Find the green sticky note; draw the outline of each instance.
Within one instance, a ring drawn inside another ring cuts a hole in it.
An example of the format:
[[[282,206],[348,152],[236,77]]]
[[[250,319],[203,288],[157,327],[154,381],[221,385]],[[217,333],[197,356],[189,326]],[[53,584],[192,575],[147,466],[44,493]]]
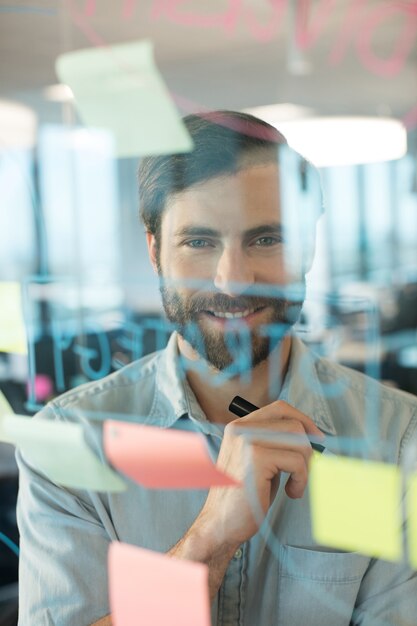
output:
[[[348,551],[357,551],[369,556],[398,562],[402,557],[401,474],[397,466],[382,463],[328,455],[314,455],[311,465],[310,478],[310,497],[312,516],[313,535],[318,544]]]
[[[131,43],[81,50],[64,54],[57,58],[56,69],[59,79],[73,90],[76,107],[83,122],[88,126],[108,129],[114,134],[117,156],[126,157],[184,152],[190,151],[193,146],[191,138],[183,124],[154,62],[152,42],[146,40]]]
[[[4,436],[9,443],[13,443],[21,449],[24,456],[35,468],[47,475],[50,480],[66,487],[85,489],[96,491],[118,492],[126,489],[126,484],[109,466],[102,463],[95,455],[85,442],[81,425],[63,422],[35,419],[24,416],[16,415],[4,417],[0,425],[0,440]]]
[[[408,480],[407,485],[407,518],[409,558],[411,564],[414,569],[417,569],[417,474],[413,474]]]
[[[21,293],[21,288],[19,283],[15,282],[0,282],[0,351],[10,353],[27,354],[27,340],[22,310]]]

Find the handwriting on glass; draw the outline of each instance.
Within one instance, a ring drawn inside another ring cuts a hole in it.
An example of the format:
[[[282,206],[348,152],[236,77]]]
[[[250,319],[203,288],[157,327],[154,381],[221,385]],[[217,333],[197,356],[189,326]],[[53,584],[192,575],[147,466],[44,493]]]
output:
[[[329,52],[328,62],[334,66],[342,62],[352,45],[364,68],[377,75],[384,77],[396,76],[403,68],[417,38],[417,5],[413,3],[387,1],[372,5],[366,0],[351,0],[338,20],[340,25],[335,32],[333,45]],[[243,0],[224,0],[224,10],[216,13],[208,13],[201,10],[201,3],[184,0],[153,0],[150,11],[151,20],[156,21],[165,19],[178,25],[194,28],[222,30],[227,36],[233,36],[238,28],[243,25],[254,39],[261,42],[268,42],[275,38],[284,27],[285,23],[284,19],[291,0],[265,0],[265,5],[269,10],[269,16],[262,22],[255,11]],[[313,5],[312,0],[300,0],[296,3],[295,26],[295,42],[299,49],[306,51],[314,47],[329,26],[330,19],[337,7],[337,0],[320,0]],[[384,52],[383,56],[377,54],[374,47],[375,41],[384,28],[394,32],[392,36],[393,41],[390,53]],[[121,18],[125,20],[133,17],[137,5],[136,0],[121,0]],[[84,17],[93,17],[97,10],[97,0],[85,0],[84,9]],[[189,5],[195,6],[193,11]]]

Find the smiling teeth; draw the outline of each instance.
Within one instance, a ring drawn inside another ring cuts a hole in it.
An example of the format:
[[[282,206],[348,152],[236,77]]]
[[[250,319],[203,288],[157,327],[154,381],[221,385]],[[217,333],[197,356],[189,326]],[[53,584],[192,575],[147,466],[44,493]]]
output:
[[[235,319],[245,317],[251,314],[256,310],[254,309],[248,309],[243,311],[234,313],[228,312],[218,312],[212,311],[212,314],[217,317],[231,319]]]

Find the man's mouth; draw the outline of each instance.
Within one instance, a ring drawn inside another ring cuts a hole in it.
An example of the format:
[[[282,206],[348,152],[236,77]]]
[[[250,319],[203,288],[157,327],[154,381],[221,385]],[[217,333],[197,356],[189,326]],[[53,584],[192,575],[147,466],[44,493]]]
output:
[[[257,308],[250,308],[241,310],[229,311],[206,310],[203,312],[212,317],[228,320],[247,318],[260,311],[266,307],[259,307]]]

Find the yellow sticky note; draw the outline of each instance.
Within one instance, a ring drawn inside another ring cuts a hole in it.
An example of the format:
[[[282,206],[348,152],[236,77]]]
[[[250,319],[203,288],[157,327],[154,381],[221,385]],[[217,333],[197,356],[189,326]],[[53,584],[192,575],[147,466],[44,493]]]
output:
[[[76,51],[61,55],[56,61],[56,70],[60,80],[70,86],[74,95],[76,107],[83,122],[89,127],[104,128],[112,132],[115,139],[117,156],[122,157],[165,154],[190,151],[193,146],[192,140],[179,115],[154,61],[152,43],[147,40],[130,43]]]
[[[45,474],[53,481],[64,486],[106,492],[119,492],[126,489],[126,483],[106,464],[101,462],[89,447],[84,439],[81,425],[64,422],[35,419],[25,416],[15,415],[5,417],[0,424],[0,439],[19,447],[27,460],[36,468]]]
[[[408,479],[407,488],[407,500],[406,504],[407,508],[407,518],[409,558],[413,568],[417,569],[417,474],[415,474]]]
[[[357,551],[369,556],[394,561],[401,560],[402,553],[401,473],[397,466],[382,463],[328,455],[314,455],[311,465],[310,478],[310,497],[312,516],[313,536],[319,544],[347,551]]]
[[[15,282],[0,282],[0,351],[11,353],[27,354],[27,343],[25,327],[23,318],[21,296],[21,288],[19,283]]]

